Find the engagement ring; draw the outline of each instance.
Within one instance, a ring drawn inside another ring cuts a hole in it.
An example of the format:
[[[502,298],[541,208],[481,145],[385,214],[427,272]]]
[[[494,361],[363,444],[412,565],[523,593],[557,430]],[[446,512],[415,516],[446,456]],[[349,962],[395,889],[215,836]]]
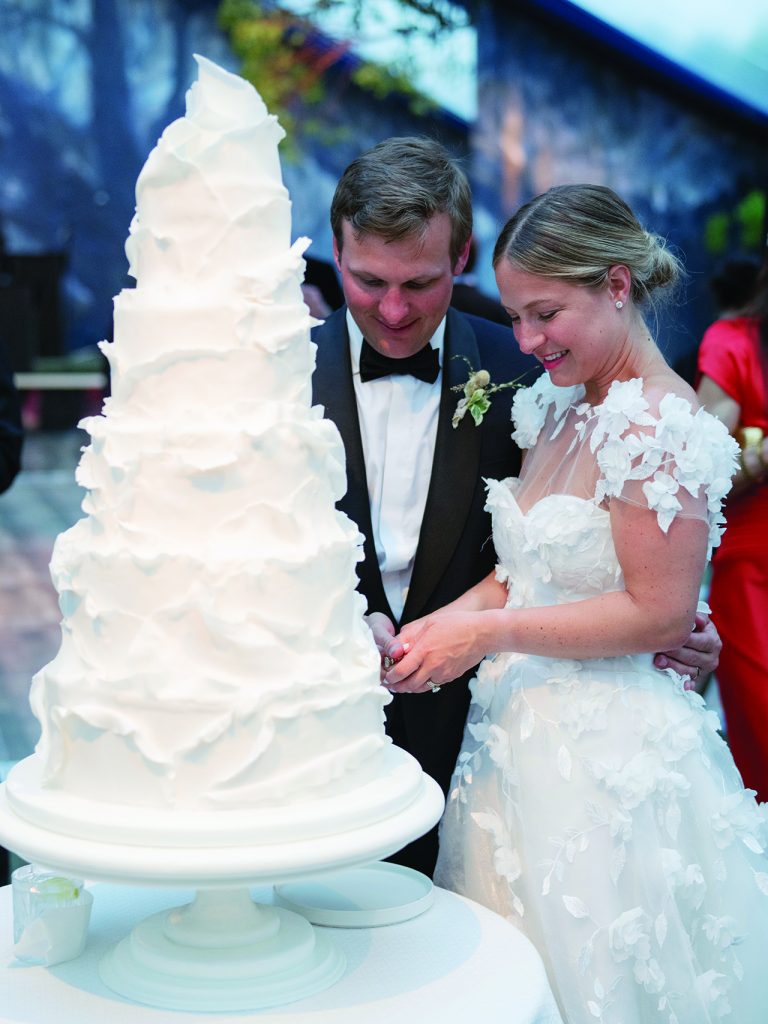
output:
[[[426,684],[429,688],[432,693],[438,693],[440,689],[440,685],[434,682],[430,679],[426,680]]]

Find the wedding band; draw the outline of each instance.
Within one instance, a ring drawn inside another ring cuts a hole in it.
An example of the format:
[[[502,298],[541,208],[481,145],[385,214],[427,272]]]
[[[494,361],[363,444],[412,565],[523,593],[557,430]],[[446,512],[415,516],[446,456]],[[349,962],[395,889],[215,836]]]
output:
[[[694,680],[698,680],[700,672],[700,667],[696,667],[695,673],[697,673],[691,678]]]
[[[434,682],[430,679],[426,680],[426,684],[429,688],[432,693],[438,693],[440,689],[440,685]]]

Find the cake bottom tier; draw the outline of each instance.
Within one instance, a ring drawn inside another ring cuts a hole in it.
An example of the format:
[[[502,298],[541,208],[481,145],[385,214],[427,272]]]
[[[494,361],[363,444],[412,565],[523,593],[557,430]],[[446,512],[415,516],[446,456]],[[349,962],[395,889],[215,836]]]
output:
[[[9,805],[19,817],[37,826],[63,835],[126,845],[170,847],[210,847],[266,845],[288,843],[351,831],[397,815],[416,799],[421,789],[423,773],[417,761],[400,748],[390,745],[381,752],[378,775],[340,794],[319,795],[288,801],[279,806],[230,808],[219,810],[169,810],[86,799],[43,785],[43,760],[34,754],[14,767],[7,780],[6,793]]]

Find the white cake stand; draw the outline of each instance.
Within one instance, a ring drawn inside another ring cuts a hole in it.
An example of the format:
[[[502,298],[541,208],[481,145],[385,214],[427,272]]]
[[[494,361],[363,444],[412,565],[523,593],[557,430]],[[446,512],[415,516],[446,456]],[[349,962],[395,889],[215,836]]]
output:
[[[391,817],[340,834],[271,845],[190,848],[137,846],[98,841],[58,834],[22,819],[8,802],[5,785],[0,785],[0,842],[28,861],[90,880],[198,889],[194,902],[147,918],[103,958],[100,969],[103,981],[113,990],[136,1001],[170,1009],[219,1011],[260,1009],[301,999],[333,985],[345,971],[344,958],[327,936],[295,913],[267,904],[255,904],[247,888],[253,883],[272,884],[334,871],[385,857],[423,834],[439,820],[444,804],[442,790],[425,774],[413,802]]]

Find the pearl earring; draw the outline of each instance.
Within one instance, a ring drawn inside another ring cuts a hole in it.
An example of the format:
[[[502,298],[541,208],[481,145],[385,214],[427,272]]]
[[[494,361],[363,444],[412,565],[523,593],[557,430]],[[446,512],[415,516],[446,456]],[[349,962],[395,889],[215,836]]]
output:
[[[615,305],[618,311],[622,309],[624,304],[622,300],[618,299],[615,301]]]

